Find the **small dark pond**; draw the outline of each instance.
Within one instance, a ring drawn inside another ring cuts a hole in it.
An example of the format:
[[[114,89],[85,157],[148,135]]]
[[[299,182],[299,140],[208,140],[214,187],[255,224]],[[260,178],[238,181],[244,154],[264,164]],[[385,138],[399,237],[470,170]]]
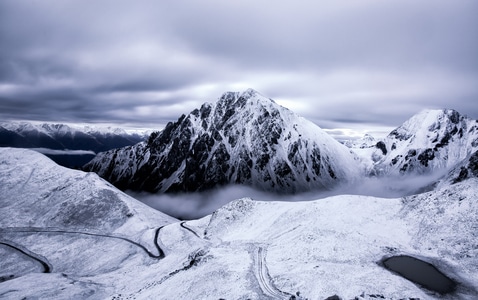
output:
[[[410,256],[401,255],[399,256],[393,256],[382,261],[384,266],[389,270],[394,272],[409,280],[422,286],[430,290],[443,294],[452,292],[456,289],[457,283],[438,270],[436,267],[431,264]]]

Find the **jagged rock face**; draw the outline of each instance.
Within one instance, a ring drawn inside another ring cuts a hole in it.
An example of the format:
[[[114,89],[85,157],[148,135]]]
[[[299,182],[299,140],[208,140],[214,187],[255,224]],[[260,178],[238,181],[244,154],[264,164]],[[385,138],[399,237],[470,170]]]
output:
[[[243,184],[271,191],[296,192],[317,189],[327,189],[348,181],[358,175],[359,169],[354,156],[348,149],[329,136],[318,127],[252,90],[241,93],[226,92],[215,104],[203,104],[200,108],[180,117],[177,122],[170,123],[160,132],[153,133],[147,141],[134,146],[101,153],[83,168],[97,173],[120,188],[156,192],[199,191],[226,184]]]
[[[419,174],[425,174],[438,171],[445,171],[452,168],[478,149],[478,122],[461,115],[457,111],[446,109],[448,110],[434,110],[424,111],[416,115],[394,130],[383,140],[376,144],[377,149],[374,154],[375,162],[373,173],[380,175]]]
[[[439,181],[434,184],[439,188],[465,181],[466,180],[472,178],[478,178],[478,151],[477,150],[451,170]]]

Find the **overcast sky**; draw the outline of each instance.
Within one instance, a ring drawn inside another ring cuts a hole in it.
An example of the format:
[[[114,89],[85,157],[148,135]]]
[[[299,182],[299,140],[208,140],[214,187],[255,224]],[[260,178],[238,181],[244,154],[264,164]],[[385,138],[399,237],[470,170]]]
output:
[[[206,102],[214,102],[224,91],[241,91],[250,87],[326,129],[335,129],[334,134],[350,134],[398,126],[414,114],[426,108],[453,108],[478,120],[478,0],[393,0],[229,1],[220,0],[174,1],[1,0],[0,5],[0,120],[32,120],[54,122],[109,123],[121,126],[160,127]]]

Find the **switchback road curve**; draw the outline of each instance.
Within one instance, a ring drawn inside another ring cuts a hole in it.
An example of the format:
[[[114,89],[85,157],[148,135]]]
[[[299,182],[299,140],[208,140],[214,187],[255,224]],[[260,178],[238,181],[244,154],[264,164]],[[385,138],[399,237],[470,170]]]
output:
[[[34,260],[38,262],[42,265],[43,269],[43,273],[51,273],[52,269],[52,267],[50,263],[44,258],[37,254],[29,250],[22,246],[20,246],[12,242],[8,241],[0,241],[0,245],[3,245],[13,249]]]
[[[125,237],[97,233],[77,231],[73,231],[54,229],[47,228],[27,227],[14,227],[4,228],[0,229],[0,233],[34,233],[57,234],[67,234],[82,235],[115,239],[121,240],[127,242],[136,246],[143,250],[148,256],[154,259],[161,259],[165,257],[165,253],[161,248],[158,242],[158,238],[160,231],[164,226],[162,226],[156,229],[154,239],[154,244],[157,251],[157,254],[154,253],[141,244]]]

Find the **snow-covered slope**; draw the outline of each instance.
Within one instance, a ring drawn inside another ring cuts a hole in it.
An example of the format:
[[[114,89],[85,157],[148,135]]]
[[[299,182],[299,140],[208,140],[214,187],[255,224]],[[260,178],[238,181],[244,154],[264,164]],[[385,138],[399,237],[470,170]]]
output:
[[[177,220],[154,210],[121,192],[95,174],[72,170],[59,166],[43,155],[28,149],[0,148],[0,236],[0,252],[2,256],[0,271],[0,282],[9,280],[0,285],[0,299],[20,299],[24,297],[60,299],[82,299],[94,294],[94,298],[100,298],[107,291],[112,289],[87,280],[78,280],[78,276],[87,276],[124,268],[127,261],[137,261],[142,264],[145,257],[159,255],[154,242],[154,236],[159,227],[178,221]],[[15,288],[16,282],[21,285],[20,291]]]
[[[308,202],[264,202],[242,199],[229,203],[211,215],[195,221],[178,222],[137,202],[94,175],[60,167],[36,152],[16,149],[0,149],[0,209],[3,216],[0,220],[0,297],[7,299],[37,298],[64,299],[290,299],[293,294],[298,299],[323,299],[335,295],[345,299],[475,299],[478,295],[478,201],[478,179],[470,178],[429,193],[398,199],[385,199],[362,196],[339,196]],[[447,295],[435,294],[381,267],[381,259],[401,254],[415,256],[433,264],[458,284],[455,292]]]
[[[92,229],[107,232],[114,231],[123,226],[127,228],[127,223],[131,221],[136,224],[144,223],[146,227],[153,222],[165,223],[174,219],[150,208],[118,190],[95,174],[73,170],[59,166],[46,157],[34,151],[25,149],[5,148],[0,148],[0,195],[2,210],[9,210],[8,217],[1,218],[0,227],[18,226],[25,227],[29,226],[38,227],[46,226],[67,229]]]
[[[60,124],[53,124],[47,123],[39,124],[35,124],[28,122],[4,122],[0,124],[0,146],[5,147],[44,148],[60,150],[66,149],[73,150],[90,150],[96,152],[104,151],[116,148],[135,144],[145,139],[147,135],[135,133],[130,134],[122,129],[109,127],[79,126]]]
[[[189,191],[205,190],[212,187],[234,183],[244,184],[266,190],[285,192],[293,192],[317,189],[327,189],[349,181],[358,176],[360,170],[351,151],[333,139],[320,128],[253,90],[250,89],[242,93],[227,92],[214,104],[206,103],[186,116],[181,116],[176,123],[169,123],[162,132],[152,134],[147,142],[134,146],[102,153],[85,166],[85,170],[94,171],[120,188],[156,192]]]
[[[470,155],[464,160],[457,165],[452,169],[436,183],[439,188],[460,182],[470,178],[478,178],[478,151],[476,151]]]
[[[419,113],[391,132],[384,140],[377,143],[377,147],[371,158],[373,160],[372,173],[379,175],[424,174],[441,174],[454,167],[478,149],[478,121],[470,119],[451,109],[442,110],[426,110]]]

